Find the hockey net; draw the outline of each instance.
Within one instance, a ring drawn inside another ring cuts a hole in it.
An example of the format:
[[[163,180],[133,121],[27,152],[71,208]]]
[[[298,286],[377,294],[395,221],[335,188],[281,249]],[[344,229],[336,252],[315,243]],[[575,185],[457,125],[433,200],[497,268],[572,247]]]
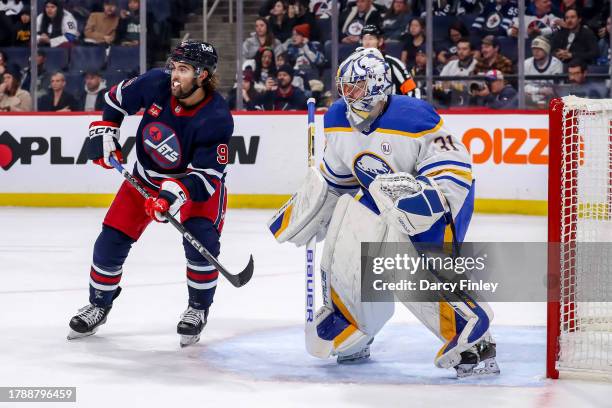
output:
[[[551,101],[549,115],[550,142],[549,157],[549,213],[548,218],[549,240],[551,244],[549,255],[549,283],[547,377],[558,378],[559,373],[583,373],[612,378],[612,301],[612,256],[612,118],[612,100],[590,100],[571,96]]]

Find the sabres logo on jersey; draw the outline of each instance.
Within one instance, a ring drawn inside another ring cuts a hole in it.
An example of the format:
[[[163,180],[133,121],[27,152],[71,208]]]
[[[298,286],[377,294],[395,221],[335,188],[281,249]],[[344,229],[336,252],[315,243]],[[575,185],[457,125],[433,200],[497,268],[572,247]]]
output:
[[[356,157],[353,162],[354,172],[361,185],[367,189],[372,181],[379,175],[382,174],[393,173],[393,170],[389,164],[383,159],[370,152],[364,152]]]
[[[143,130],[143,143],[145,151],[157,165],[164,169],[171,169],[176,167],[180,164],[181,151],[181,147],[175,131],[165,124],[158,122],[151,122]]]

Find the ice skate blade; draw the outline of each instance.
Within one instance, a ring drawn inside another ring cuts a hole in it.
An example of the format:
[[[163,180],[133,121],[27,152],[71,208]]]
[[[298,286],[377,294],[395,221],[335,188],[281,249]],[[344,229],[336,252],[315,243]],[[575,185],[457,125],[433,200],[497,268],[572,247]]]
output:
[[[91,331],[83,333],[80,333],[75,331],[71,329],[70,330],[69,334],[67,336],[67,340],[73,340],[81,338],[90,336],[96,333],[98,329],[97,327]]]
[[[180,347],[183,348],[187,347],[196,343],[200,341],[200,336],[199,334],[197,335],[181,335],[180,342]]]
[[[337,364],[347,365],[351,365],[362,364],[366,362],[370,359],[370,350],[368,346],[366,348],[356,353],[349,355],[344,356],[338,355],[337,360]]]
[[[457,378],[478,377],[498,375],[500,374],[500,370],[495,358],[491,358],[482,361],[477,365],[467,364],[463,364],[456,367],[455,368],[457,372]]]

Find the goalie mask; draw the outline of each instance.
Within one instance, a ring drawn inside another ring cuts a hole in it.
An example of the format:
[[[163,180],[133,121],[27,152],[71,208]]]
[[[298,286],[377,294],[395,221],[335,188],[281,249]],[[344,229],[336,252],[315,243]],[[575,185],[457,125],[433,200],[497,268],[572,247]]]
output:
[[[372,48],[359,49],[342,62],[338,70],[336,81],[338,92],[347,104],[347,118],[352,126],[361,131],[369,131],[371,125],[381,113],[392,90],[391,74],[389,67],[380,51]]]

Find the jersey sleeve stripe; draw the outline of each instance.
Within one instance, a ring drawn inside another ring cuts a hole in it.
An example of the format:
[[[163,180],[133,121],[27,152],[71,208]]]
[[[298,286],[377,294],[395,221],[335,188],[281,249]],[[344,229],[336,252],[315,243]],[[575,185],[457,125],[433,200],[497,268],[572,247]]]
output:
[[[337,189],[348,190],[354,190],[360,187],[360,185],[359,184],[351,185],[340,185],[335,183],[324,177],[327,183],[332,187]]]
[[[388,134],[391,134],[405,136],[413,138],[419,138],[428,134],[433,133],[439,130],[443,125],[443,121],[441,118],[438,123],[433,128],[419,132],[415,133],[407,132],[394,129],[390,129],[380,128],[376,129],[376,132]]]
[[[323,165],[325,166],[325,170],[332,176],[339,179],[345,179],[354,178],[353,174],[344,175],[340,175],[331,170],[331,169],[325,160],[323,160]]]
[[[129,116],[128,115],[127,111],[126,111],[112,101],[112,99],[110,96],[110,92],[107,92],[104,97],[107,104],[111,107],[119,112],[125,116]]]
[[[448,168],[450,164],[450,166],[457,166],[461,168],[466,168],[470,170],[471,170],[471,164],[457,161],[448,160],[444,160],[442,161],[436,162],[428,164],[418,169],[418,174],[420,175],[429,170],[435,168],[440,167],[444,167]]]
[[[464,188],[469,191],[471,187],[470,185],[459,180],[454,177],[447,175],[443,175],[445,176],[434,177],[434,181],[446,180],[450,181]]]
[[[187,171],[190,171],[201,172],[213,177],[218,178],[220,181],[225,175],[225,173],[220,172],[213,169],[203,169],[191,167],[188,167]]]
[[[446,173],[451,173],[451,174],[459,177],[467,181],[471,182],[473,178],[472,173],[471,171],[466,171],[449,168],[443,168],[445,169],[441,169],[425,174],[426,177],[430,177],[432,178],[436,176],[442,175]]]
[[[122,102],[122,86],[125,81],[122,81],[117,85],[116,90],[116,97],[117,101],[121,106]]]

